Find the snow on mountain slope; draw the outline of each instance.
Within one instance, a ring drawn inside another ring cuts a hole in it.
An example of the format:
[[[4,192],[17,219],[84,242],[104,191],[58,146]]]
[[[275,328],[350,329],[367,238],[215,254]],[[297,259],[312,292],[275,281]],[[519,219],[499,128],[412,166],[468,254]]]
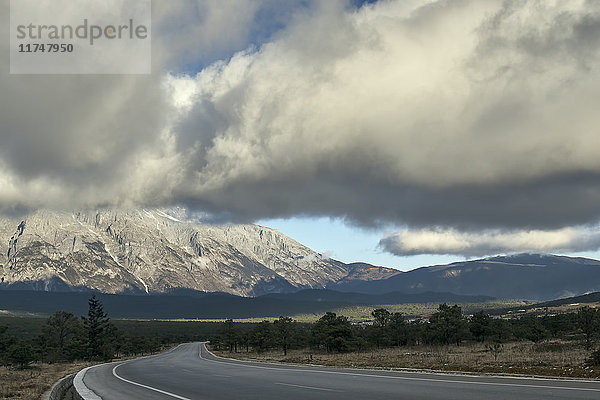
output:
[[[79,290],[92,289],[108,293],[135,292],[161,293],[179,289],[188,289],[211,292],[219,291],[246,296],[260,295],[265,293],[293,291],[303,288],[321,288],[356,274],[356,268],[324,257],[290,238],[273,229],[254,225],[234,225],[216,226],[186,221],[176,210],[139,210],[86,212],[75,213],[38,211],[22,219],[0,218],[0,287],[23,288],[38,290]],[[365,266],[362,275],[372,275],[372,279],[381,279],[396,274],[395,270]]]

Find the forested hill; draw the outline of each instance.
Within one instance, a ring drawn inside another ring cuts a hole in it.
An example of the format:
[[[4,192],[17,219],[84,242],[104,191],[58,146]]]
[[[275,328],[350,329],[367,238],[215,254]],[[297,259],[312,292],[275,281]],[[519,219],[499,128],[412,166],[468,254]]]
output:
[[[406,293],[435,292],[449,292],[462,295],[479,295],[483,294],[499,298],[524,299],[546,301],[593,292],[600,291],[600,261],[591,259],[549,255],[527,254],[509,256],[500,256],[477,260],[420,268],[395,275],[389,278],[367,282],[346,282],[339,284],[332,284],[327,287],[336,290],[374,294],[398,291]]]
[[[359,304],[368,305],[404,303],[423,303],[456,302],[474,303],[491,300],[484,296],[458,296],[448,293],[432,293],[406,296],[400,293],[385,294],[377,296],[314,290],[296,293],[265,296],[253,298],[241,297],[223,293],[193,293],[193,295],[125,295],[95,294],[103,303],[108,314],[114,318],[153,319],[207,319],[273,317],[310,313],[320,313]],[[78,315],[84,315],[87,309],[87,300],[92,293],[19,291],[5,290],[0,292],[0,310],[36,313],[49,315],[58,310],[68,311]]]

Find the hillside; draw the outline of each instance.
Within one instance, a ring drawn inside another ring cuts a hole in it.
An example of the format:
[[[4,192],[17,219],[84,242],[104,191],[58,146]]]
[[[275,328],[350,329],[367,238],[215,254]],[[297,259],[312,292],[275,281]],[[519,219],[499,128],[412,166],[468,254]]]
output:
[[[109,316],[113,318],[144,319],[216,319],[233,318],[276,317],[280,315],[291,315],[305,313],[323,312],[346,306],[349,303],[333,302],[326,302],[322,303],[263,298],[254,298],[242,297],[221,293],[211,293],[195,297],[172,295],[150,295],[146,296],[132,295],[97,294]],[[50,315],[59,310],[71,312],[77,315],[86,315],[88,308],[89,293],[64,292],[0,291],[0,309],[9,310],[13,312],[23,312]]]
[[[574,304],[583,306],[587,304],[600,303],[600,292],[596,292],[590,293],[584,295],[565,298],[539,303],[526,307],[555,307]]]
[[[435,292],[450,292],[462,295],[477,295],[484,294],[492,297],[537,300],[542,301],[583,294],[600,290],[600,261],[590,259],[548,255],[522,254],[511,256],[500,256],[477,260],[421,268],[397,274],[389,278],[367,282],[356,281],[328,285],[328,289],[373,294],[397,291],[408,293]]]

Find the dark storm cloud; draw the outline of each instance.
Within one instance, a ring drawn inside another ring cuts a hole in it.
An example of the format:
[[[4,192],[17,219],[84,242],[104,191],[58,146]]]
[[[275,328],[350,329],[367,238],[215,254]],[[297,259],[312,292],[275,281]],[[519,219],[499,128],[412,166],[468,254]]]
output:
[[[245,53],[198,75],[197,95],[184,136],[202,138],[204,127],[211,129],[210,147],[189,155],[201,168],[189,171],[187,185],[175,189],[177,198],[216,212],[225,210],[236,220],[304,214],[343,216],[361,225],[401,223],[413,226],[437,225],[473,229],[485,227],[524,228],[552,228],[595,221],[600,214],[598,177],[600,164],[594,150],[600,143],[594,126],[600,121],[594,105],[600,90],[598,75],[600,39],[592,36],[598,21],[598,6],[546,6],[544,2],[486,2],[451,1],[411,7],[407,2],[386,2],[353,14],[332,7],[294,27],[283,38],[255,52]],[[221,128],[213,130],[217,120]]]
[[[600,93],[600,8],[599,2],[489,1],[448,1],[380,1],[355,10],[346,1],[288,2],[277,13],[276,28],[257,34],[254,22],[264,19],[264,2],[236,2],[243,10],[218,2],[183,2],[155,9],[162,40],[158,38],[157,75],[149,78],[65,78],[62,85],[45,78],[15,78],[2,74],[2,144],[0,152],[0,183],[8,189],[0,196],[0,204],[34,206],[86,204],[183,205],[237,222],[296,215],[338,216],[361,226],[407,226],[417,230],[433,228],[466,234],[495,228],[488,240],[507,245],[515,231],[544,232],[598,222],[600,215],[600,115],[597,104]],[[172,73],[174,65],[203,65],[197,76]],[[228,56],[222,55],[250,44],[251,32],[269,41]],[[417,254],[418,250],[384,244],[390,252]],[[68,116],[43,122],[57,113]],[[479,248],[495,249],[490,241]],[[204,63],[220,56],[224,61]]]
[[[191,206],[217,212],[228,209],[231,218],[237,222],[249,222],[257,215],[268,217],[282,217],[305,214],[334,216],[344,218],[357,225],[372,227],[401,222],[414,227],[439,226],[452,226],[465,231],[471,231],[491,227],[511,229],[553,229],[565,226],[585,224],[596,221],[594,216],[600,214],[600,176],[586,173],[552,177],[539,181],[518,184],[492,185],[487,187],[457,186],[450,188],[431,189],[414,186],[393,185],[370,176],[344,176],[323,174],[307,177],[287,175],[279,179],[256,181],[249,177],[212,193],[199,202],[196,196],[183,190],[178,195]]]

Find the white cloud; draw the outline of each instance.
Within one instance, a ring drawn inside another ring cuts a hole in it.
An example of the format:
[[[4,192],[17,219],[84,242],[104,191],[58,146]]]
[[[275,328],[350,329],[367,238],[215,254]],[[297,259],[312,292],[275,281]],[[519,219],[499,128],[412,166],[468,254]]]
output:
[[[489,255],[512,253],[535,252],[548,253],[555,252],[562,253],[592,251],[600,250],[600,233],[599,229],[579,228],[564,228],[550,231],[533,230],[525,231],[509,231],[487,230],[475,232],[462,232],[452,229],[438,229],[406,230],[389,234],[380,241],[380,246],[386,251],[399,256],[406,256],[423,254],[458,255],[469,257],[477,257]]]

